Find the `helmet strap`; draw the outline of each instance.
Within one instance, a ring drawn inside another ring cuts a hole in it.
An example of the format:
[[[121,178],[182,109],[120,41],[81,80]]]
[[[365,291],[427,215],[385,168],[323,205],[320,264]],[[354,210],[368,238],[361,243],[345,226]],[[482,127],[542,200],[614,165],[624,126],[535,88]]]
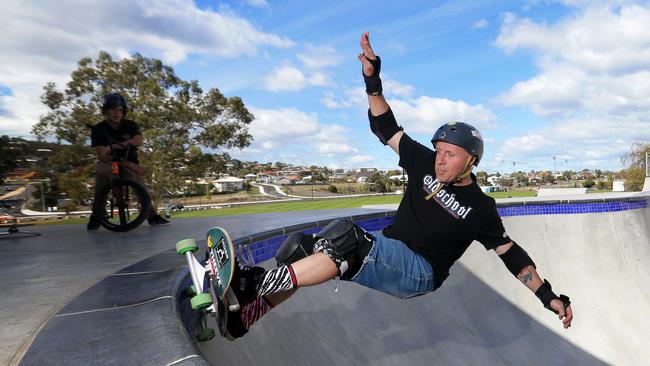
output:
[[[463,169],[463,172],[452,181],[451,184],[453,184],[464,179],[471,174],[474,165],[475,157],[470,155],[467,160]],[[439,182],[438,187],[425,197],[425,200],[429,200],[438,193],[450,183],[446,183]]]
[[[470,175],[473,167],[473,163],[475,159],[475,157],[470,155],[467,160],[464,167],[463,172],[452,181],[452,183],[455,183],[464,179]]]
[[[444,188],[447,186],[447,183],[438,182],[437,188],[435,189],[429,194],[425,197],[425,200],[429,200],[437,194]],[[437,182],[437,178],[434,182],[435,183]]]

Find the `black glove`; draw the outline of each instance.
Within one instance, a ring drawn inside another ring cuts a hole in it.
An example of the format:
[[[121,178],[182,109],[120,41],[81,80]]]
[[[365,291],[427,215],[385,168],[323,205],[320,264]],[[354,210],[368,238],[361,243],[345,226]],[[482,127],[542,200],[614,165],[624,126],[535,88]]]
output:
[[[551,301],[557,299],[562,301],[565,309],[571,304],[570,299],[568,296],[562,294],[558,296],[554,293],[553,293],[551,285],[546,279],[544,282],[537,290],[535,294],[540,300],[544,306],[546,308],[550,310],[556,314],[558,314],[558,312],[552,308],[550,306]]]
[[[381,95],[383,90],[381,80],[379,76],[381,67],[381,60],[378,55],[375,60],[366,57],[364,53],[364,57],[373,65],[374,69],[373,74],[369,76],[367,76],[362,72],[366,86],[366,93],[369,95],[377,96]]]

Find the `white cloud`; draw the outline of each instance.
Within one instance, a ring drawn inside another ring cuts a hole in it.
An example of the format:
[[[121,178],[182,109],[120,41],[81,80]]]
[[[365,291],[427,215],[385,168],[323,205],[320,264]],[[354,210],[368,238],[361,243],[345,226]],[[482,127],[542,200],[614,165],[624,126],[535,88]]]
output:
[[[560,121],[517,137],[509,138],[495,146],[490,148],[495,150],[493,163],[504,159],[508,161],[523,161],[532,166],[551,168],[553,164],[552,157],[557,156],[557,169],[564,168],[564,158],[572,169],[594,168],[603,168],[616,169],[621,157],[629,150],[632,142],[650,141],[650,131],[649,124],[641,118],[620,117],[616,118],[610,116],[599,118],[594,117],[572,118]]]
[[[361,153],[353,146],[356,141],[351,141],[350,130],[346,127],[335,124],[325,124],[320,122],[316,113],[306,113],[293,108],[271,109],[264,109],[253,107],[248,107],[255,119],[248,128],[254,140],[252,146],[243,151],[234,151],[230,154],[258,161],[262,158],[268,161],[283,161],[309,165],[317,161],[323,165],[335,163],[345,167],[353,167],[358,163],[370,161],[368,155]]]
[[[311,44],[305,44],[303,52],[297,54],[297,58],[303,62],[303,69],[290,65],[281,66],[273,70],[270,74],[265,77],[263,86],[265,90],[274,92],[281,91],[299,91],[306,88],[316,86],[326,86],[331,83],[330,78],[322,69],[332,66],[336,66],[341,62],[341,58],[333,47],[327,46],[315,46]]]
[[[265,8],[269,6],[267,1],[265,0],[246,0],[246,3],[254,7],[263,8]]]
[[[28,135],[31,127],[45,111],[40,99],[43,85],[52,80],[61,87],[66,83],[80,58],[88,56],[95,57],[100,50],[105,50],[118,57],[125,57],[136,51],[151,57],[158,57],[168,64],[182,62],[191,53],[225,57],[255,56],[263,48],[288,48],[295,44],[290,39],[258,30],[254,25],[224,6],[218,10],[198,9],[192,0],[174,0],[121,2],[107,1],[87,2],[0,2],[0,24],[10,31],[0,38],[0,84],[12,88],[14,101],[4,96],[7,113],[0,117],[0,127],[4,133],[9,131],[18,135]]]
[[[327,85],[328,77],[323,73],[314,71],[307,74],[304,73],[299,69],[292,66],[283,66],[271,72],[264,80],[264,88],[269,91],[298,91],[311,86],[322,86]]]
[[[540,70],[539,74],[528,80],[519,82],[510,90],[502,94],[498,100],[507,105],[520,105],[529,107],[538,115],[574,114],[577,110],[602,113],[618,113],[626,108],[650,108],[650,33],[646,30],[650,21],[650,8],[634,5],[613,9],[605,7],[589,8],[555,24],[540,24],[525,18],[518,18],[510,13],[506,15],[496,44],[509,53],[519,49],[532,52]]]
[[[564,1],[567,6],[577,7],[573,13],[555,23],[543,23],[509,14],[504,15],[500,34],[495,44],[508,53],[519,51],[530,52],[539,72],[530,78],[516,83],[507,91],[497,97],[496,101],[508,106],[524,106],[540,117],[553,118],[554,122],[542,126],[523,135],[505,140],[496,156],[507,155],[548,165],[551,156],[566,158],[574,169],[591,168],[620,169],[620,156],[628,152],[633,142],[650,141],[650,38],[647,26],[650,22],[650,7],[628,2],[578,1]]]
[[[280,143],[288,143],[293,140],[296,141],[317,134],[321,126],[315,114],[308,114],[297,110],[293,108],[273,109],[261,109],[253,107],[248,107],[249,111],[256,117],[249,127],[249,131],[253,136],[256,142],[264,143],[273,142],[273,146],[277,146]]]
[[[389,78],[385,78],[385,80],[382,80],[382,85],[385,92],[388,96],[393,97],[408,98],[412,97],[412,96],[415,91],[415,87],[410,85],[401,83],[393,79]],[[365,88],[364,91],[365,94]]]
[[[326,91],[321,101],[322,104],[331,109],[366,108],[368,101],[366,92],[364,87],[356,87],[348,89],[344,89],[340,96],[330,91]]]
[[[306,49],[302,52],[298,53],[297,57],[301,60],[306,67],[310,69],[319,69],[330,66],[335,66],[341,63],[342,58],[332,46],[315,46],[311,44],[307,44],[303,47]]]
[[[489,26],[489,22],[485,19],[481,19],[476,21],[472,24],[472,29],[481,29],[485,28]]]
[[[362,166],[365,164],[372,163],[376,163],[377,161],[377,157],[364,154],[360,154],[356,155],[352,155],[350,158],[349,157],[347,162],[353,167]]]
[[[463,101],[454,101],[443,98],[435,98],[423,96],[413,100],[390,100],[389,103],[391,107],[398,119],[398,123],[402,125],[407,131],[416,133],[433,134],[438,127],[443,124],[450,121],[460,121],[468,123],[476,127],[480,130],[493,127],[495,117],[489,108],[479,104],[472,106]]]
[[[359,86],[357,87],[349,88],[344,90],[341,95],[337,95],[329,91],[325,92],[321,102],[322,104],[331,109],[343,109],[352,108],[367,109],[368,105],[367,95],[365,91],[365,87]],[[409,98],[415,93],[415,87],[395,81],[394,79],[387,78],[381,82],[386,95],[392,97]]]
[[[322,154],[329,154],[327,155],[355,152],[357,151],[349,145],[345,144],[330,142],[322,142],[317,145],[318,151]]]

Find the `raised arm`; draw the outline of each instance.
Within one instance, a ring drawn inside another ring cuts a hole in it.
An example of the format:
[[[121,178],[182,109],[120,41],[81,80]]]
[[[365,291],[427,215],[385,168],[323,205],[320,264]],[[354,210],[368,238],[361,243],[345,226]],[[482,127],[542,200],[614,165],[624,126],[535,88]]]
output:
[[[545,307],[557,314],[560,320],[562,320],[564,328],[570,328],[573,316],[569,298],[565,295],[557,296],[552,290],[550,283],[546,280],[542,280],[537,271],[535,265],[526,252],[516,242],[511,242],[500,246],[495,250],[511,273],[516,276],[518,280],[534,293],[540,300]]]
[[[403,134],[402,128],[398,126],[388,104],[385,99],[382,93],[383,91],[379,75],[381,66],[381,59],[374,52],[370,44],[369,37],[369,32],[364,32],[361,37],[360,44],[362,51],[358,58],[362,64],[363,73],[369,105],[369,116],[372,132],[376,134],[382,143],[390,146],[399,156],[399,142]]]

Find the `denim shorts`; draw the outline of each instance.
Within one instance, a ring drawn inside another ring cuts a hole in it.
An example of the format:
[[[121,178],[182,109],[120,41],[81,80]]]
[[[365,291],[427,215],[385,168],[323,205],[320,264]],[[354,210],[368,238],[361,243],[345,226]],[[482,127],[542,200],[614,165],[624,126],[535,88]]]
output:
[[[414,252],[402,242],[398,240],[387,238],[380,231],[371,233],[375,238],[372,248],[364,259],[361,267],[357,273],[351,280],[366,287],[374,289],[396,297],[404,299],[422,295],[435,290],[435,282],[432,268],[428,261]]]

